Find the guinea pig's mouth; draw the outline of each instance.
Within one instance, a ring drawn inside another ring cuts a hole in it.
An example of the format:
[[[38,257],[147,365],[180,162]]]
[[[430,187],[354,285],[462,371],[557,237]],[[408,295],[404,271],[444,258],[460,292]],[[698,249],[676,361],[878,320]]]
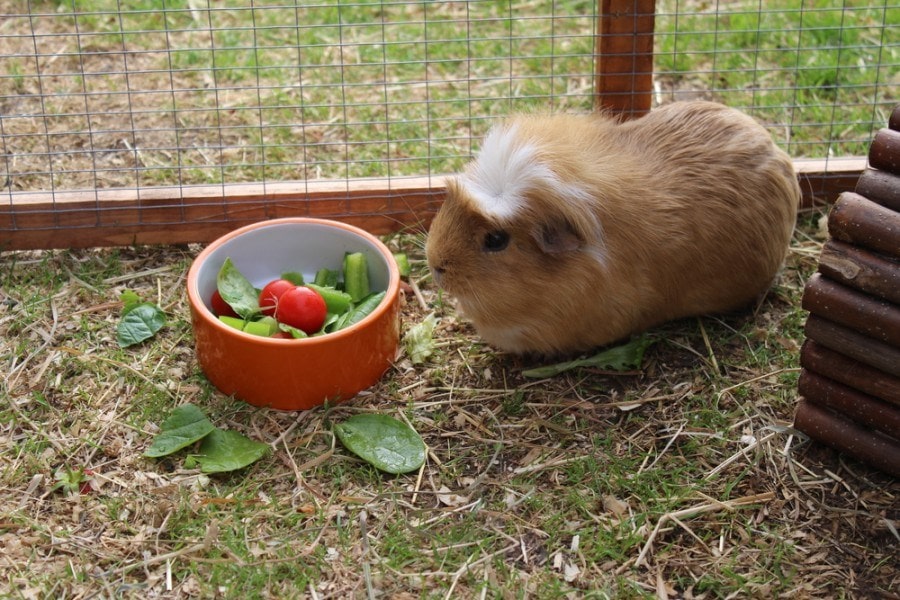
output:
[[[443,269],[433,267],[429,264],[430,271],[432,275],[433,280],[436,285],[443,288],[444,273]]]

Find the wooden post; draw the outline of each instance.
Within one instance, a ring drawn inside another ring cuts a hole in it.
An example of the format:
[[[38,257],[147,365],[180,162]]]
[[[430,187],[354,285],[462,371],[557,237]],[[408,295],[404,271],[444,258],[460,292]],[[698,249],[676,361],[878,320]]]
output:
[[[852,329],[835,323],[815,314],[810,314],[805,325],[805,331],[806,337],[815,341],[826,347],[853,359],[888,373],[895,377],[900,377],[900,349],[893,347],[886,343],[875,340]]]
[[[878,131],[870,146],[869,161],[872,168],[890,172],[894,174],[900,174],[900,131],[896,131],[886,128]]]
[[[829,240],[824,245],[819,258],[819,272],[833,280],[857,290],[900,305],[900,267],[897,262],[857,247],[835,240]]]
[[[889,209],[853,192],[843,192],[827,217],[830,236],[841,241],[867,248],[894,258],[900,258],[900,213]]]
[[[807,281],[802,299],[802,308],[814,314],[896,348],[900,348],[900,307],[892,303],[872,297],[830,280],[817,272]]]
[[[796,412],[794,424],[795,428],[820,441],[840,451],[845,452],[871,465],[900,478],[900,442],[890,437],[867,429],[839,415],[805,400],[801,399]]]
[[[609,111],[627,118],[635,118],[646,114],[651,108],[653,84],[653,56],[655,13],[655,2],[651,0],[600,0],[601,9],[597,26],[595,68],[596,98],[595,103],[596,108]]]
[[[798,384],[798,393],[805,399],[818,405],[832,409],[858,423],[879,431],[891,437],[896,437],[900,432],[900,406],[890,404],[860,392],[817,373],[802,368]]]
[[[884,171],[872,169],[866,169],[860,175],[855,188],[856,193],[892,210],[900,212],[900,176]]]
[[[807,339],[802,345],[800,357],[800,365],[806,370],[825,375],[838,382],[867,394],[896,405],[900,410],[900,378],[853,359],[826,347],[811,339]]]

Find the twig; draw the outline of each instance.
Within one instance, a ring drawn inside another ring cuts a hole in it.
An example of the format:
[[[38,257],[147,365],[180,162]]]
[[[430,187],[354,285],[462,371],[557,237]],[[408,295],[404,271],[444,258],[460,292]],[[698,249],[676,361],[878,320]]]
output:
[[[180,550],[174,551],[148,558],[142,561],[130,564],[102,574],[104,576],[124,574],[133,570],[168,561],[175,558],[209,549],[213,545],[218,535],[218,528],[214,523],[208,526],[203,542],[189,546]]]
[[[484,563],[496,556],[510,551],[518,547],[520,542],[517,540],[507,546],[490,554],[484,556],[477,560],[473,561],[475,554],[471,555],[467,561],[454,573],[450,586],[444,598],[447,600],[452,597],[455,588],[461,576],[471,568]]]
[[[718,392],[716,396],[716,401],[720,400],[724,394],[750,383],[776,375],[783,373],[794,372],[799,372],[801,368],[783,368],[785,369],[780,369],[754,377],[723,389]]]
[[[543,463],[534,464],[514,469],[513,473],[517,475],[530,473],[567,464],[585,459],[587,456],[573,456],[575,457],[560,458],[547,461]]]
[[[714,370],[717,374],[721,373],[719,365],[703,323],[702,319],[698,319],[701,334],[709,356],[709,359]]]
[[[412,290],[422,310],[427,312],[429,311],[429,307],[422,293],[415,280],[410,279],[409,283]]]
[[[685,424],[686,423],[682,422],[677,431],[672,435],[667,443],[663,449],[650,464],[645,468],[652,468],[662,457],[669,449],[685,428]],[[640,469],[638,470],[638,474],[642,473],[646,465],[642,465]]]
[[[364,577],[367,593],[368,600],[375,600],[375,591],[372,582],[369,558],[369,549],[367,525],[367,512],[363,508],[359,515],[359,522],[362,546],[362,562]]]
[[[646,564],[645,559],[654,541],[662,527],[669,521],[680,523],[679,519],[686,518],[718,510],[731,510],[745,506],[770,501],[775,497],[775,492],[765,492],[758,494],[738,498],[734,500],[720,502],[714,501],[701,504],[688,508],[664,514],[660,517],[635,561],[635,565]]]
[[[709,479],[717,475],[748,452],[777,435],[778,431],[774,431],[761,438],[753,440],[753,442],[742,448],[737,452],[714,468],[705,476],[705,479]]]

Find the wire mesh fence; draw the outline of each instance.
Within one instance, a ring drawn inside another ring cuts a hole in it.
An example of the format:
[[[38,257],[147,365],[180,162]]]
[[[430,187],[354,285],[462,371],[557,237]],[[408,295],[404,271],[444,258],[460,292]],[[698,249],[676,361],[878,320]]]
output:
[[[0,244],[10,248],[74,242],[60,232],[81,228],[111,232],[82,239],[87,243],[125,242],[115,231],[134,236],[132,225],[150,225],[158,233],[133,240],[166,241],[165,231],[203,239],[197,224],[235,226],[235,215],[250,219],[296,212],[341,218],[366,213],[403,226],[431,204],[409,204],[410,188],[436,202],[443,175],[458,170],[478,147],[478,140],[495,118],[519,110],[591,111],[616,94],[646,96],[651,105],[700,96],[747,110],[767,126],[777,141],[796,158],[838,159],[860,156],[899,98],[900,5],[882,2],[779,0],[775,2],[671,0],[656,2],[565,1],[561,0],[434,2],[383,1],[297,2],[240,2],[236,0],[0,0],[0,134],[2,138]],[[621,15],[625,6],[638,26],[627,40],[650,40],[653,60],[612,87],[601,85],[607,68],[633,51],[604,45],[608,20]],[[223,208],[197,212],[198,205]]]

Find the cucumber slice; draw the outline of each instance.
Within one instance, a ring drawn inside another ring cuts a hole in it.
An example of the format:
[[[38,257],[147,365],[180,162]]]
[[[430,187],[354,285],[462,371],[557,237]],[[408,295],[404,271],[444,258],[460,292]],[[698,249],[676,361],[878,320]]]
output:
[[[223,315],[218,317],[221,322],[239,331],[242,331],[244,327],[245,321],[239,317],[235,317],[227,316]]]
[[[277,331],[278,331],[278,323],[273,317],[264,317],[257,321],[251,321],[244,324],[243,332],[264,337],[269,337]]]
[[[337,288],[340,277],[339,271],[333,270],[326,268],[322,268],[316,272],[313,283],[318,286],[325,287]]]
[[[343,263],[344,285],[344,289],[350,296],[353,303],[358,302],[370,294],[366,255],[360,252],[346,254]]]

